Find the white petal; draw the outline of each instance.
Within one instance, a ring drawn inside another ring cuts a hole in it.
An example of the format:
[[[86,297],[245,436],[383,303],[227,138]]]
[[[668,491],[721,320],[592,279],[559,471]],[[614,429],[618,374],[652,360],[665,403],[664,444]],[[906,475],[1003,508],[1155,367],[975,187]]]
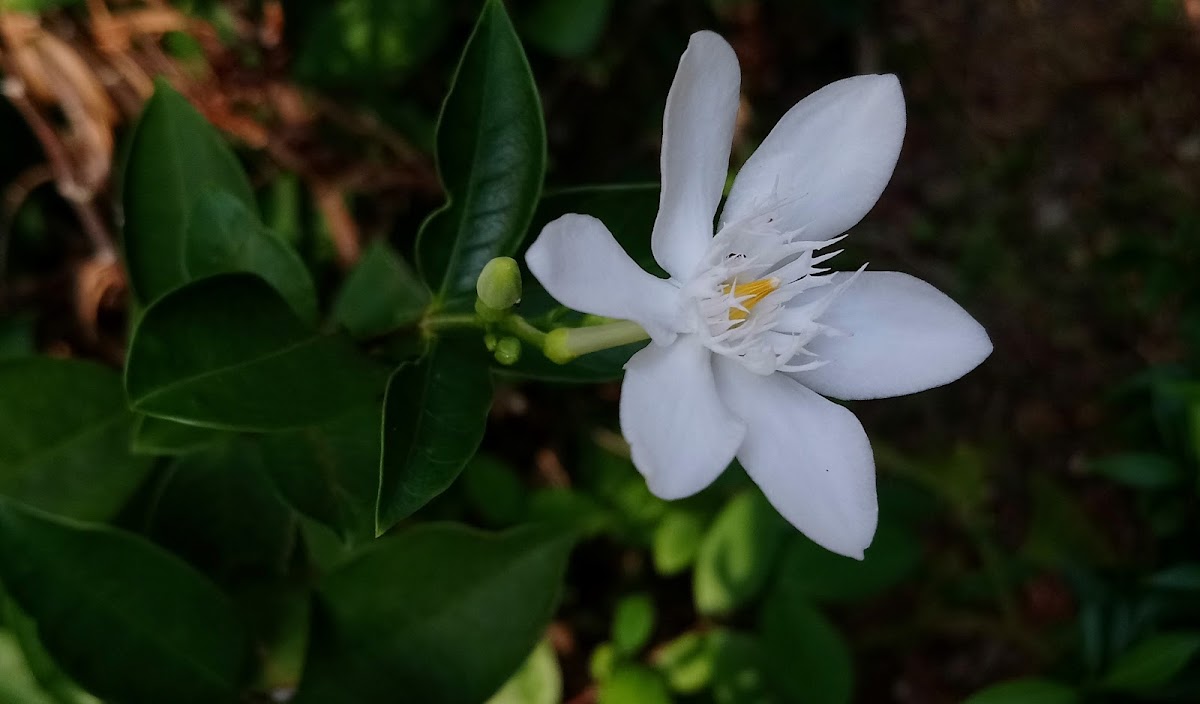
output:
[[[783,117],[742,168],[734,182],[721,219],[722,225],[739,222],[774,207],[775,225],[785,232],[804,228],[798,239],[821,240],[842,234],[858,222],[873,207],[890,178],[899,155],[905,129],[905,104],[898,80],[891,74],[858,76],[831,83],[797,103]]]
[[[992,351],[991,341],[982,326],[950,298],[925,282],[903,273],[865,271],[835,299],[818,321],[845,334],[832,337],[819,337],[807,345],[807,349],[830,363],[817,369],[793,374],[795,379],[821,394],[841,399],[865,399],[889,397],[918,392],[954,381],[980,364]],[[837,273],[834,284],[851,274]]]
[[[746,431],[743,423],[725,407],[717,393],[712,366],[713,355],[692,336],[685,336],[669,346],[651,344],[634,355],[627,364],[620,402],[620,422],[623,433],[630,445],[633,461],[654,494],[665,499],[677,499],[696,493],[716,479],[732,460]]]
[[[873,455],[863,427],[850,411],[825,399],[782,374],[760,376],[747,371],[738,362],[719,357],[716,367],[720,396],[747,425],[746,437],[736,456],[778,512],[813,541],[834,552],[861,560],[874,535],[878,516]]]
[[[570,308],[595,315],[635,321],[648,331],[656,342],[667,343],[673,341],[680,319],[678,288],[668,281],[654,276],[641,269],[624,251],[601,221],[588,215],[567,214],[546,225],[525,256],[530,271],[554,298]]]
[[[739,103],[740,71],[736,56],[726,41],[708,30],[693,34],[681,59],[667,99],[661,157],[662,186],[659,209],[652,234],[652,251],[658,263],[677,280],[688,281],[706,251],[713,236],[713,222],[727,176],[734,125]]]

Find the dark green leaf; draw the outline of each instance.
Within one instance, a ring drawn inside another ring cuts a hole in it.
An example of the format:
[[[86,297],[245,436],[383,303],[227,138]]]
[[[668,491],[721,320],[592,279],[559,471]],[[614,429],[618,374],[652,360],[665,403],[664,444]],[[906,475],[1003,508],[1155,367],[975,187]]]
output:
[[[333,3],[320,3],[321,8],[310,23],[310,30],[302,41],[295,65],[297,76],[307,82],[341,89],[347,84],[367,86],[383,81],[392,82],[409,74],[439,45],[452,19],[451,7],[443,0],[341,0]]]
[[[217,131],[179,94],[160,79],[133,133],[122,189],[124,208],[123,249],[131,285],[139,300],[148,303],[188,281],[184,266],[185,239],[189,218],[197,198],[211,189],[220,189],[230,194],[253,212],[255,205],[252,189],[239,162]]]
[[[265,475],[258,449],[245,437],[179,458],[167,472],[158,488],[155,502],[147,519],[146,533],[157,542],[205,572],[225,580],[238,576],[271,576],[284,574],[296,541],[296,516],[279,498]]]
[[[851,701],[854,680],[852,662],[848,646],[840,633],[819,611],[805,602],[802,596],[781,585],[769,597],[763,607],[759,625],[762,647],[763,668],[772,687],[784,701],[802,701],[814,704],[846,704]]]
[[[273,430],[300,427],[333,418],[370,401],[377,395],[381,371],[340,337],[315,333],[297,317],[285,301],[262,280],[246,273],[214,276],[185,286],[149,306],[133,334],[126,369],[126,389],[133,409],[146,414],[209,427],[237,430]]]
[[[333,318],[357,338],[368,338],[384,334],[418,321],[428,305],[430,293],[405,261],[384,242],[377,242],[368,247],[340,291],[333,305]]]
[[[528,492],[521,480],[510,466],[495,458],[481,453],[475,456],[468,464],[462,475],[462,484],[464,491],[474,510],[490,524],[497,527],[506,527],[517,523],[526,515],[529,501]]]
[[[561,533],[528,529],[491,535],[452,525],[426,525],[376,542],[327,577],[320,586],[321,604],[297,704],[325,703],[372,704],[402,696],[408,701],[447,704],[476,704],[489,698],[519,666],[540,639],[554,609],[571,543]]]
[[[1147,580],[1150,585],[1160,589],[1187,591],[1200,591],[1200,563],[1181,563],[1156,573]]]
[[[476,26],[466,45],[451,89],[442,108],[437,134],[437,157],[439,172],[447,194],[447,203],[423,223],[418,240],[418,262],[421,273],[444,306],[469,307],[474,300],[476,279],[485,264],[494,257],[514,254],[525,235],[541,190],[546,158],[546,141],[540,101],[525,55],[501,1],[487,0]]]
[[[0,360],[33,356],[36,352],[35,341],[34,322],[32,318],[24,316],[8,317],[0,319]]]
[[[774,699],[768,688],[763,669],[763,646],[758,639],[747,634],[725,630],[716,630],[709,635],[714,652],[712,697],[717,704],[741,704],[745,702],[770,702]]]
[[[522,24],[524,32],[530,42],[547,52],[565,58],[575,58],[584,56],[593,50],[606,27],[611,10],[611,0],[540,0]]]
[[[1094,472],[1123,485],[1138,489],[1166,489],[1182,483],[1188,475],[1170,458],[1161,455],[1146,453],[1126,453],[1112,456],[1093,461],[1090,466]]]
[[[113,515],[139,485],[150,465],[148,458],[134,456],[128,447],[133,417],[126,408],[119,373],[89,362],[32,357],[0,363],[0,493],[45,510],[83,520],[105,520]]]
[[[722,614],[730,612],[754,598],[767,583],[783,540],[792,530],[757,490],[750,490],[736,496],[729,502],[714,521],[700,548],[694,575],[694,596],[697,609],[704,614]]]
[[[491,378],[482,346],[477,340],[442,338],[421,361],[400,367],[389,381],[384,409],[383,436],[377,531],[381,532],[412,513],[450,486],[474,454],[482,438],[492,400]]]
[[[227,433],[209,428],[185,424],[151,416],[139,415],[134,422],[132,446],[133,453],[141,455],[178,455],[204,448],[226,437]]]
[[[268,283],[288,302],[299,317],[314,324],[317,316],[316,295],[308,272],[302,260],[290,246],[263,226],[256,215],[238,198],[224,191],[210,190],[200,195],[193,206],[186,231],[183,258],[183,272],[186,282],[221,273],[245,272],[258,275]]]
[[[1137,692],[1147,691],[1167,683],[1176,675],[1180,673],[1200,650],[1200,633],[1190,632],[1156,634],[1139,643],[1118,658],[1102,681],[1103,686],[1115,690]]]
[[[62,521],[0,498],[0,577],[18,605],[37,622],[45,648],[67,673],[96,695],[131,704],[159,704],[165,701],[181,704],[211,704],[237,701],[248,656],[246,637],[229,600],[202,576],[170,554],[137,537],[116,530]]]
[[[347,542],[367,540],[375,536],[375,512],[379,488],[382,402],[372,402],[350,410],[342,416],[320,425],[261,436],[260,443],[266,468],[283,497],[299,511],[331,528]]]
[[[9,633],[0,632],[0,636],[11,635],[15,644],[19,649],[19,676],[27,677],[31,676],[40,693],[49,695],[55,704],[99,704],[99,700],[83,690],[61,670],[46,651],[39,636],[37,623],[22,611],[13,600],[0,593],[0,619]],[[4,697],[4,677],[0,675],[0,702],[10,704]],[[11,704],[28,704],[27,699],[15,699]],[[0,674],[6,675],[4,667],[0,665]]]
[[[1080,701],[1078,693],[1068,686],[1048,680],[1029,678],[1000,683],[989,687],[969,697],[963,704],[1076,704]]]
[[[835,554],[817,545],[802,535],[796,535],[790,542],[781,560],[778,579],[788,581],[787,590],[796,595],[819,601],[854,601],[866,599],[880,594],[912,574],[920,561],[920,545],[908,529],[885,517],[879,526],[874,540],[861,561]]]

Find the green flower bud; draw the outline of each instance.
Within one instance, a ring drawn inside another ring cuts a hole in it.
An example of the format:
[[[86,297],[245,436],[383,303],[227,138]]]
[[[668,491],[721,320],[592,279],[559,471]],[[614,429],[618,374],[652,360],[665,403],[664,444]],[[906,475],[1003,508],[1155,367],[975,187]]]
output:
[[[519,360],[521,352],[521,344],[519,340],[513,337],[505,337],[498,340],[494,352],[495,360],[503,365],[508,366],[514,364]]]
[[[506,311],[520,301],[522,292],[521,273],[518,263],[510,257],[498,257],[489,261],[482,270],[477,280],[476,288],[479,301],[489,308],[498,311]]]
[[[486,333],[484,336],[484,344],[489,352],[495,352],[498,342],[498,337],[492,333]]]

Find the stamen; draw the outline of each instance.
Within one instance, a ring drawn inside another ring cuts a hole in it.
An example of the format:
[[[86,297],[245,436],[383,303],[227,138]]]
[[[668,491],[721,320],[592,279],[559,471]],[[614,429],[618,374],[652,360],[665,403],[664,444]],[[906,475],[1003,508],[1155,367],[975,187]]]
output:
[[[768,295],[778,289],[781,283],[780,279],[776,277],[770,277],[742,284],[725,284],[722,288],[722,292],[727,295],[731,295],[736,305],[729,308],[729,320],[745,320],[752,308]]]

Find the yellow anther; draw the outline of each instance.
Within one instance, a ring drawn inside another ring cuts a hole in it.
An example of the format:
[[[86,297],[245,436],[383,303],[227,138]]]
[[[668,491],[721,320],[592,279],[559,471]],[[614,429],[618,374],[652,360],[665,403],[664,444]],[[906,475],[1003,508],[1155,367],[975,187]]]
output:
[[[778,289],[780,285],[780,279],[772,277],[757,280],[747,283],[731,285],[726,283],[723,287],[723,293],[728,294],[732,293],[734,299],[739,301],[740,307],[731,307],[729,311],[729,319],[737,321],[746,319],[750,310],[768,295]]]

